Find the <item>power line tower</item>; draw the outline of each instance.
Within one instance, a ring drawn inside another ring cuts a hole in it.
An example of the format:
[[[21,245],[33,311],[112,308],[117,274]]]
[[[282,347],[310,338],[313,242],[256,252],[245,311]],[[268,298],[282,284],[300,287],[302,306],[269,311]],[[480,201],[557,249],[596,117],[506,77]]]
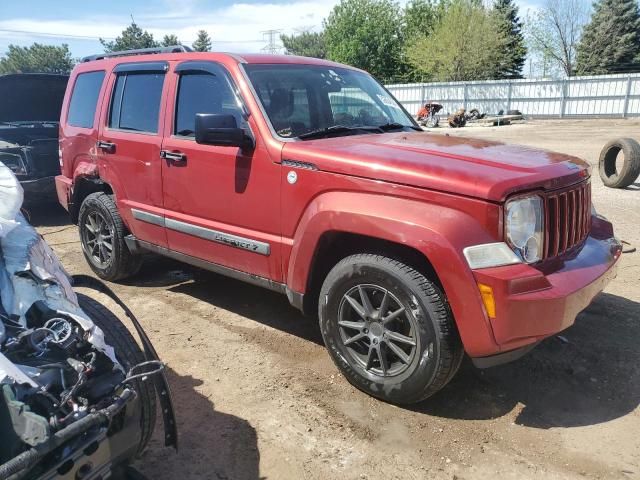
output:
[[[277,54],[281,52],[282,46],[278,41],[280,35],[283,30],[269,30],[261,32],[264,39],[267,43],[267,45],[261,49],[264,53]]]

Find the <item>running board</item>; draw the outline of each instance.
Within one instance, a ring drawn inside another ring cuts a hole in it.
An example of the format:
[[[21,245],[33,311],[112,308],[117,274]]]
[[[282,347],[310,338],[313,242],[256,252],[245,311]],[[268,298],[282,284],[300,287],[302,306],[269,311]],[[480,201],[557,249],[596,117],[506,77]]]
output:
[[[127,235],[124,239],[128,248],[133,254],[137,254],[143,251],[147,251],[168,257],[181,262],[185,263],[222,275],[271,290],[280,293],[289,295],[289,290],[285,284],[279,283],[264,277],[251,274],[217,264],[210,262],[185,254],[138,239],[132,235]]]

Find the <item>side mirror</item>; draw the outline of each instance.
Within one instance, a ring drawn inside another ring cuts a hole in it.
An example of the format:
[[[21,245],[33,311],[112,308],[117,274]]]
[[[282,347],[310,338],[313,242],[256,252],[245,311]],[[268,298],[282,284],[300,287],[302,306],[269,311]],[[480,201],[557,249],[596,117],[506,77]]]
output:
[[[232,115],[224,114],[217,114],[197,113],[195,121],[195,139],[198,144],[204,144],[220,146],[232,146],[239,147],[243,149],[253,149],[254,145],[254,139],[242,128],[238,127],[236,118]]]

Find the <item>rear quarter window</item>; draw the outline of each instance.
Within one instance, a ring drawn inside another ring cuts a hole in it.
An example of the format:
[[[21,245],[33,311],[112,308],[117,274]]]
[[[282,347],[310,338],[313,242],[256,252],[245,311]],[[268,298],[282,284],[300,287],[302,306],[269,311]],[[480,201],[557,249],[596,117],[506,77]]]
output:
[[[67,124],[78,127],[85,128],[93,128],[97,104],[100,91],[105,75],[105,71],[96,71],[79,74],[76,79],[71,97],[67,118]]]

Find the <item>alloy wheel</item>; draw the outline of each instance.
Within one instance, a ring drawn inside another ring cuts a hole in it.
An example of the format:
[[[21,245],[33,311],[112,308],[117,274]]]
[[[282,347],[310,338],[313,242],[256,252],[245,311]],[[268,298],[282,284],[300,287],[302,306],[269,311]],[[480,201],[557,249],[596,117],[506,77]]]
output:
[[[83,236],[85,249],[94,264],[101,268],[107,267],[110,263],[113,257],[113,228],[106,220],[100,212],[93,211],[88,214],[85,220],[83,231]]]
[[[380,286],[369,284],[362,284],[353,287],[344,294],[339,307],[338,316],[339,333],[343,344],[354,361],[368,373],[384,377],[390,377],[400,375],[411,365],[417,350],[417,323],[410,308],[406,306],[388,290]]]

